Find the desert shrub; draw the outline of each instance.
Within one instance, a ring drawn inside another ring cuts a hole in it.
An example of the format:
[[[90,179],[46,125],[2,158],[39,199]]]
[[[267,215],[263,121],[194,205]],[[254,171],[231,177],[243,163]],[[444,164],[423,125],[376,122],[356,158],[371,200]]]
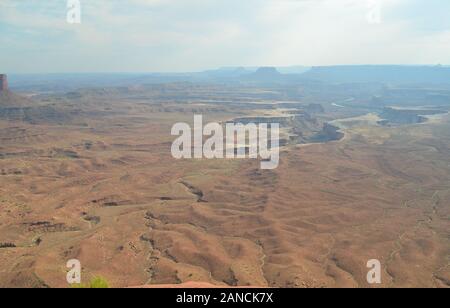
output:
[[[101,277],[94,277],[89,283],[85,284],[79,284],[73,285],[74,288],[89,289],[105,289],[109,288],[109,284],[106,279],[105,279]]]
[[[97,278],[92,279],[90,283],[90,288],[94,288],[101,289],[109,288],[109,284],[108,283],[105,279],[100,277],[95,277]]]

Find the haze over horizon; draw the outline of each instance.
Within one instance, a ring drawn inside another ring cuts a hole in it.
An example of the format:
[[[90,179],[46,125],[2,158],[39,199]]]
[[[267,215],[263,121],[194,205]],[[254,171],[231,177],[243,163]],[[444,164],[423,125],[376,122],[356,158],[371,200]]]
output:
[[[114,0],[103,0],[81,1],[82,24],[68,24],[66,20],[66,1],[4,0],[0,3],[0,44],[8,46],[0,58],[0,71],[10,73],[39,73],[140,72],[192,72],[231,66],[301,66],[375,64],[425,65],[450,64],[450,3],[438,0],[425,1],[413,0],[380,0],[376,1],[344,0],[249,0],[244,2],[235,0],[193,0],[188,2],[180,0],[131,0],[126,2]],[[370,21],[370,15],[377,6],[372,3],[379,4],[379,18]]]

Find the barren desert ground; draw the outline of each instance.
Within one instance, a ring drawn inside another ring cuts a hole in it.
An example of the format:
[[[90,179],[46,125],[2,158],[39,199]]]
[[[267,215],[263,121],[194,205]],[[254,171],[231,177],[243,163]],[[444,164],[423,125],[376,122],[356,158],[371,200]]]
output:
[[[87,90],[63,95],[38,96],[32,99],[5,96],[1,105],[0,138],[0,287],[66,287],[66,261],[74,258],[82,261],[83,277],[103,276],[114,287],[200,282],[226,286],[297,287],[369,287],[366,280],[368,259],[379,259],[383,265],[382,287],[450,287],[450,116],[444,115],[427,122],[402,125],[376,125],[369,120],[357,121],[363,113],[322,102],[323,110],[312,104],[316,98],[288,106],[282,89],[258,89],[251,87],[224,89],[218,86],[167,85],[140,89]],[[285,143],[282,149],[279,168],[272,170],[261,170],[258,160],[177,160],[171,157],[171,126],[177,122],[192,122],[194,114],[203,114],[206,120],[224,122],[243,117],[273,116],[280,113],[288,116],[283,124]],[[346,136],[325,136],[324,122],[350,118],[340,130]],[[397,111],[387,110],[393,118]]]

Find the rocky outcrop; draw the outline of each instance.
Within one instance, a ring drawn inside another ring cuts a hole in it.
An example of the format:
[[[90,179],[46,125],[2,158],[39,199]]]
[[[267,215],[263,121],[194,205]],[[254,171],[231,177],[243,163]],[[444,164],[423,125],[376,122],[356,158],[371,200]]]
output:
[[[7,75],[3,74],[0,74],[0,92],[3,92],[8,90],[8,86]]]
[[[248,125],[246,124],[280,124],[281,127],[289,125],[290,123],[295,117],[293,114],[292,116],[280,117],[247,117],[237,118],[232,121],[227,122],[229,123],[238,124]]]
[[[446,113],[446,111],[436,110],[417,110],[397,109],[389,107],[386,107],[380,115],[383,120],[378,123],[382,125],[397,124],[401,125],[404,124],[414,124],[426,122],[427,120],[426,115],[433,115]]]
[[[246,76],[246,79],[256,82],[268,82],[279,81],[283,76],[276,68],[272,67],[261,67],[254,73]]]
[[[16,94],[9,91],[2,91],[0,94],[0,120],[17,121],[21,121],[34,124],[45,123],[55,123],[59,124],[66,123],[71,120],[72,120],[74,115],[77,111],[72,110],[72,111],[53,105],[39,103],[30,99]]]
[[[346,135],[342,132],[341,132],[339,128],[328,123],[324,123],[322,131],[316,134],[307,140],[311,143],[319,143],[342,140],[341,139]]]
[[[307,113],[312,114],[318,114],[325,113],[325,111],[324,107],[320,104],[315,104],[311,103],[313,104],[309,104],[305,109]]]

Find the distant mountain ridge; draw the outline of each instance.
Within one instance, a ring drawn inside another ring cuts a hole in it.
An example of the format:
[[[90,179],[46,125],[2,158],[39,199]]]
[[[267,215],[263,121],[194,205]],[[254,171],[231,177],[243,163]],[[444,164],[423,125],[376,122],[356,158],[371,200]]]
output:
[[[174,73],[126,73],[50,74],[10,75],[10,88],[20,91],[57,92],[65,92],[83,88],[114,87],[180,82],[209,83],[262,83],[266,84],[271,82],[292,84],[308,82],[335,83],[369,83],[392,84],[450,84],[450,66],[413,66],[391,65],[345,65],[343,66],[318,66],[310,68],[305,66],[279,67],[226,67],[200,72]]]
[[[304,78],[317,80],[325,82],[338,83],[367,83],[371,82],[380,83],[394,83],[398,84],[417,83],[450,83],[450,67],[442,66],[412,66],[390,65],[363,65],[359,66],[322,66],[314,67],[309,71],[302,75]]]

